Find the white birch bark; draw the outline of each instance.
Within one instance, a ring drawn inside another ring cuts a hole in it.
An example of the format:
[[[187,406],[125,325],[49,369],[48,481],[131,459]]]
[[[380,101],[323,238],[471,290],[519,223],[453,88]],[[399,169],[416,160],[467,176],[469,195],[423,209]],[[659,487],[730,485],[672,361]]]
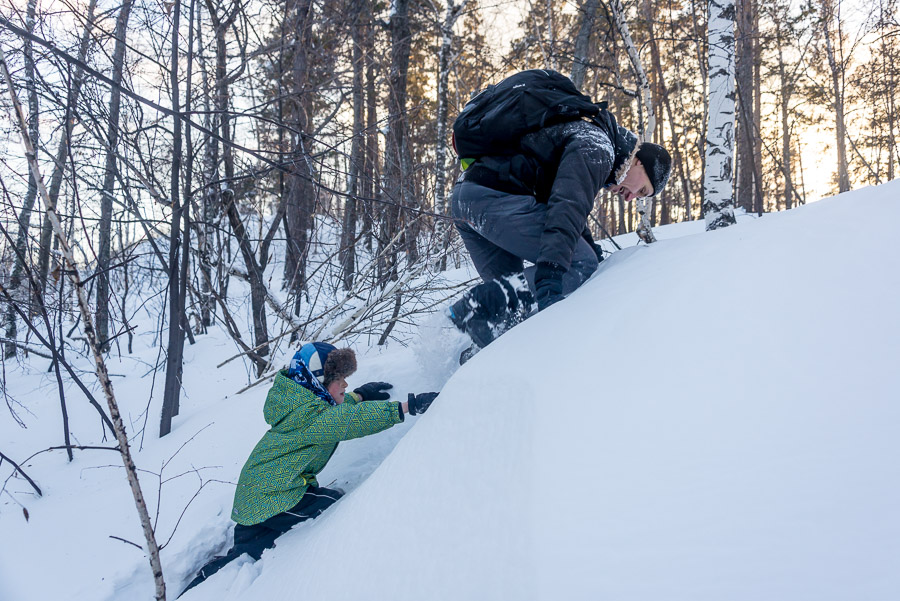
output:
[[[653,110],[651,90],[646,73],[642,66],[637,48],[632,39],[624,14],[624,8],[620,0],[613,0],[610,4],[616,26],[623,40],[628,55],[639,84],[638,94],[643,105],[643,110],[639,124],[639,135],[636,143],[638,146],[646,141],[650,141],[655,127],[655,116]],[[641,219],[636,232],[641,240],[648,244],[656,241],[650,222],[649,213],[652,209],[652,200],[648,198],[640,198],[635,200],[635,205]],[[646,125],[643,121],[646,117]]]
[[[709,102],[706,153],[706,166],[704,174],[703,212],[707,231],[735,224],[733,188],[735,97],[735,50],[734,27],[735,8],[734,0],[709,0],[708,38],[709,44]]]

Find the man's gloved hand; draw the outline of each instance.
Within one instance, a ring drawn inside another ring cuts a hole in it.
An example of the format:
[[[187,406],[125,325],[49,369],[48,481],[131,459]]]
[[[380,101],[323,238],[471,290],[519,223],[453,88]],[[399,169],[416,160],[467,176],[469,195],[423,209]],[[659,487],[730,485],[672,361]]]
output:
[[[391,394],[385,391],[393,388],[392,384],[384,382],[369,382],[353,390],[353,392],[361,396],[363,401],[380,400],[388,400]]]
[[[562,291],[562,279],[563,275],[567,270],[562,267],[554,263],[538,262],[535,274],[535,279],[536,299],[538,304],[539,312],[564,298]]]
[[[427,393],[421,393],[417,395],[409,392],[408,399],[408,410],[411,415],[417,415],[425,412],[440,393],[434,392],[429,392]]]

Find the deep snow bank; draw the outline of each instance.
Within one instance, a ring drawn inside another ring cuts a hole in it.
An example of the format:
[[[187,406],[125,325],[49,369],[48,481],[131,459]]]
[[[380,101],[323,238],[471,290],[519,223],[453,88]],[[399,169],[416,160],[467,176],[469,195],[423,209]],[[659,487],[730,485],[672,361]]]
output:
[[[900,345],[900,245],[883,224],[900,224],[897,182],[714,231],[619,252],[575,295],[510,332],[454,374],[439,399],[370,478],[316,522],[297,527],[256,565],[230,568],[184,599],[474,599],[895,600],[900,598],[900,380],[897,367]]]

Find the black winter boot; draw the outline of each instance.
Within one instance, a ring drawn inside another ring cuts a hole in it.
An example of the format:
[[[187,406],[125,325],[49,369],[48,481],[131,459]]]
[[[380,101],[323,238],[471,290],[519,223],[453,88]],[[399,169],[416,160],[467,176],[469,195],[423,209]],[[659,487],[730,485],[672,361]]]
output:
[[[464,351],[460,359],[461,364],[498,337],[525,319],[533,312],[535,304],[533,295],[527,285],[524,274],[519,273],[483,283],[472,288],[451,306],[449,313],[451,319],[458,329],[468,334],[477,348]]]

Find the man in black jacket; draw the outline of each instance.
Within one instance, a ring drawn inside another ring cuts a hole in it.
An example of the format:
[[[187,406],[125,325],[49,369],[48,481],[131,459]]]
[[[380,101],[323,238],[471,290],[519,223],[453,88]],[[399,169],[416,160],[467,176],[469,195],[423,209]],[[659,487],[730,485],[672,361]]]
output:
[[[635,134],[617,124],[613,116],[605,109],[595,121],[576,120],[549,126],[521,138],[519,155],[480,158],[466,168],[452,191],[451,208],[460,235],[484,283],[472,289],[451,307],[450,316],[458,328],[468,333],[480,348],[532,313],[535,301],[540,311],[563,299],[587,280],[598,266],[598,257],[586,222],[598,192],[605,187],[627,200],[659,194],[667,182],[671,169],[671,158],[665,148],[648,142],[638,146]],[[524,261],[530,261],[535,266],[524,269]]]

